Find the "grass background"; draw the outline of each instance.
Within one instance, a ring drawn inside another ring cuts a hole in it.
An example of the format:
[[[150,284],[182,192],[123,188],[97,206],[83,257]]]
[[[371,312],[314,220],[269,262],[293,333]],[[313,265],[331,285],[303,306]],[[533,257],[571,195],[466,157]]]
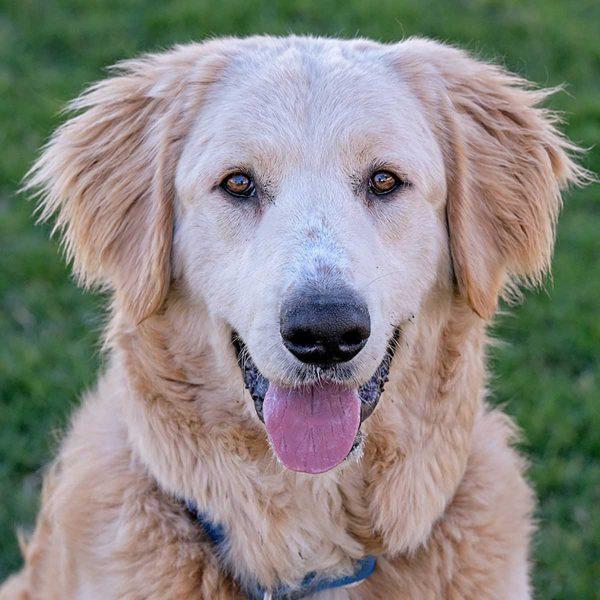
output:
[[[62,429],[82,390],[93,384],[100,359],[98,340],[102,324],[102,297],[83,294],[73,284],[46,227],[34,227],[31,205],[15,194],[21,178],[52,129],[62,120],[58,111],[88,83],[103,76],[105,66],[135,54],[217,34],[307,33],[349,37],[359,34],[388,42],[419,33],[462,45],[485,57],[494,59],[542,85],[568,84],[567,92],[554,96],[550,106],[566,112],[568,135],[587,148],[600,139],[600,3],[595,0],[456,0],[452,1],[396,0],[286,0],[278,2],[251,0],[170,0],[0,0],[0,580],[20,564],[14,531],[17,525],[31,526],[37,508],[41,469],[56,449],[57,432]],[[499,320],[495,334],[507,342],[492,352],[495,400],[505,403],[524,431],[523,449],[531,460],[531,476],[539,496],[539,530],[535,544],[535,583],[538,598],[600,599],[600,422],[598,369],[600,344],[600,264],[598,187],[569,194],[559,227],[553,284]],[[583,162],[595,172],[600,172],[600,151],[593,147]]]

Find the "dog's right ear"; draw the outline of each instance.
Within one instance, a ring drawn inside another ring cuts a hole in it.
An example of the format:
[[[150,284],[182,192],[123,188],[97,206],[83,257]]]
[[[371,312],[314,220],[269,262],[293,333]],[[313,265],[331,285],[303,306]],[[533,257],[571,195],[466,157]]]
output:
[[[25,178],[24,190],[35,190],[40,199],[41,220],[56,217],[54,229],[61,231],[63,244],[78,280],[85,285],[98,285],[113,291],[115,301],[137,324],[158,309],[164,301],[170,282],[170,260],[175,169],[182,143],[201,102],[205,88],[217,79],[225,63],[227,43],[215,41],[177,48],[167,53],[146,56],[117,65],[113,77],[92,86],[68,107],[77,114],[58,129],[45,147],[42,154]]]

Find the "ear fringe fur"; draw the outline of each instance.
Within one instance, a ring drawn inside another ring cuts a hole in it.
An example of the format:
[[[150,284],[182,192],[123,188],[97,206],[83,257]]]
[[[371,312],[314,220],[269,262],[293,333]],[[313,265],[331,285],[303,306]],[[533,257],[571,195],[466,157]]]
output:
[[[114,76],[93,85],[68,105],[67,111],[77,113],[55,132],[24,179],[23,191],[29,193],[39,202],[37,211],[40,222],[55,218],[52,233],[59,233],[64,251],[80,284],[114,291],[117,302],[138,322],[159,308],[164,300],[170,284],[170,257],[175,167],[181,146],[206,87],[216,81],[226,58],[220,50],[222,41],[174,48],[168,53],[147,56],[118,64],[111,70]]]
[[[448,174],[448,216],[452,259],[459,291],[482,318],[490,319],[496,310],[498,297],[511,301],[519,299],[521,286],[541,285],[549,272],[555,237],[557,218],[562,205],[561,191],[569,185],[582,185],[594,180],[594,176],[576,162],[576,158],[582,151],[557,129],[562,120],[557,113],[540,106],[546,99],[561,88],[537,89],[530,83],[498,66],[473,59],[464,51],[428,40],[410,39],[400,45],[396,62],[402,74],[411,80],[414,89],[431,112],[445,154]]]

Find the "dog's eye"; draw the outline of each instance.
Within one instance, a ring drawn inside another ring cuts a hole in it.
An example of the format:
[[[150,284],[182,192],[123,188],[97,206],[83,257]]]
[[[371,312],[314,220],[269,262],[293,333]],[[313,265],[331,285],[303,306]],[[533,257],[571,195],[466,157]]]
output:
[[[236,173],[229,175],[221,182],[220,187],[232,196],[245,198],[255,196],[256,194],[256,190],[254,182],[249,175],[242,173]]]
[[[369,181],[369,191],[376,195],[384,195],[389,193],[404,185],[404,181],[388,171],[381,170],[372,174]]]

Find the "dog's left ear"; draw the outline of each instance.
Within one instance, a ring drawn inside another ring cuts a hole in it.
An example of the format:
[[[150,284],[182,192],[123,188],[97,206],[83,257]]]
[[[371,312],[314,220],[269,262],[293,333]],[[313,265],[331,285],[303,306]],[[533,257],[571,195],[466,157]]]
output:
[[[445,156],[448,192],[447,211],[451,254],[458,291],[481,318],[490,319],[495,312],[499,296],[516,291],[518,283],[539,283],[549,269],[554,242],[556,221],[561,204],[560,190],[570,183],[579,183],[587,178],[586,171],[574,163],[569,154],[579,150],[555,129],[557,119],[552,113],[538,106],[550,92],[534,89],[525,81],[497,66],[473,59],[464,52],[445,45],[425,40],[413,39],[399,45],[397,64],[405,75],[412,80],[415,90],[428,108]]]
[[[78,113],[58,129],[25,179],[25,189],[36,189],[41,199],[41,219],[56,215],[55,229],[62,231],[62,241],[79,281],[85,285],[98,285],[112,290],[116,304],[138,323],[161,306],[169,289],[175,171],[181,144],[203,96],[204,88],[215,80],[225,60],[218,41],[177,48],[164,54],[151,55],[117,65],[115,76],[94,85],[69,106]]]

